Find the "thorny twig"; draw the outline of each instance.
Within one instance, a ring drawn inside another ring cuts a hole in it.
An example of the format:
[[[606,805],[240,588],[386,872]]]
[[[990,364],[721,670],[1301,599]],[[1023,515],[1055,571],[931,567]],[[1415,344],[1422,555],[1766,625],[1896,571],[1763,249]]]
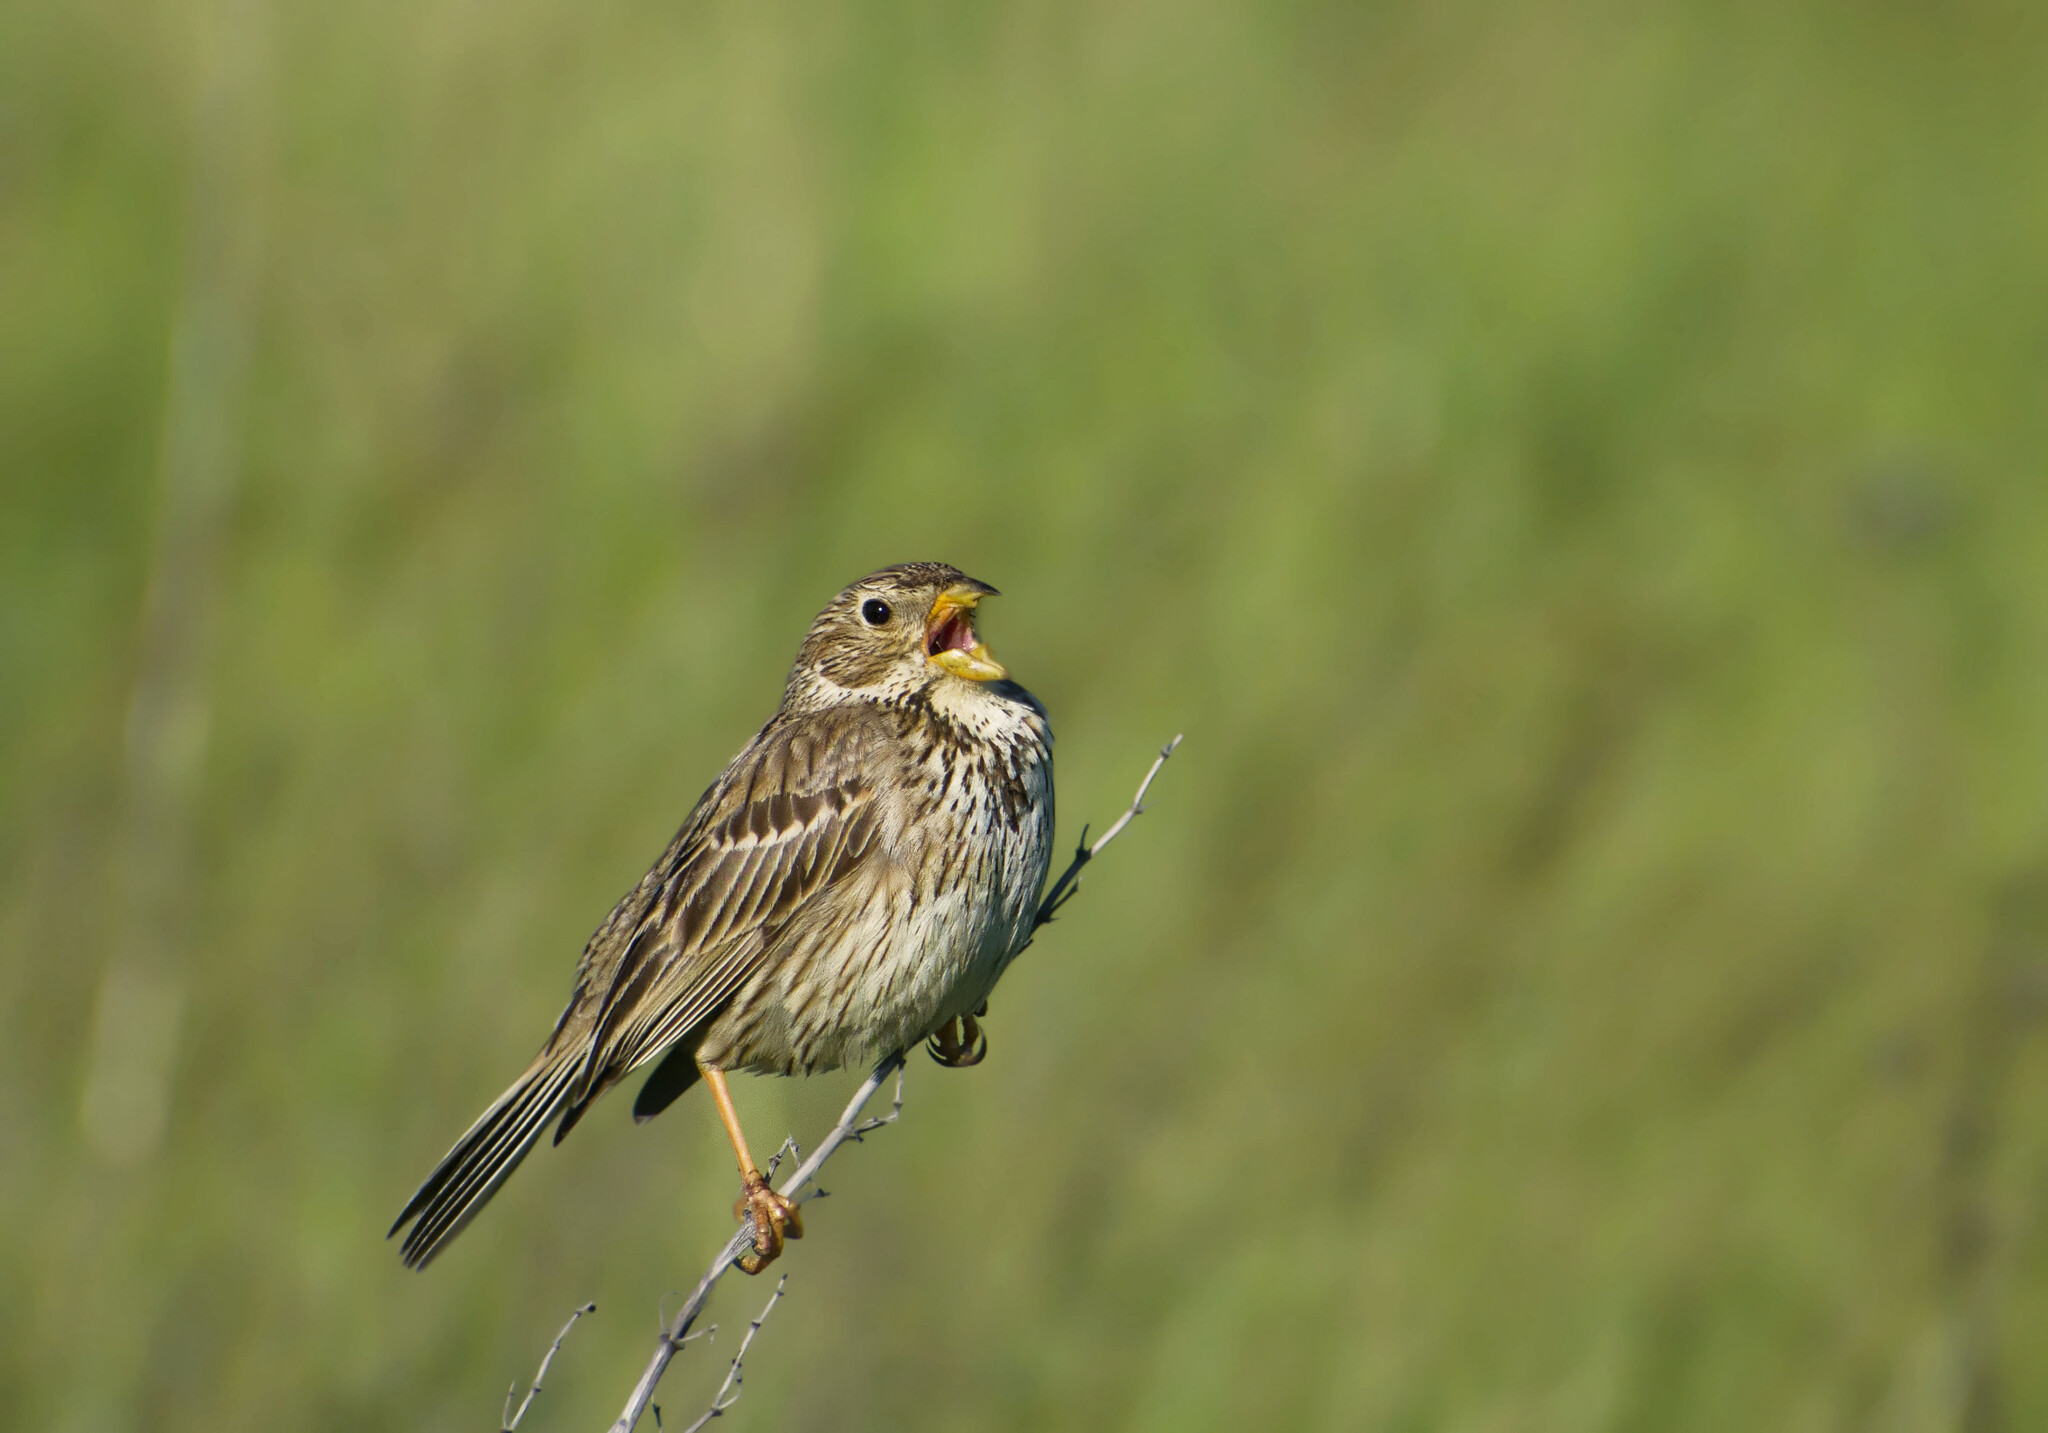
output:
[[[1016,954],[1028,949],[1040,928],[1050,922],[1079,889],[1083,868],[1145,811],[1144,800],[1154,779],[1184,738],[1179,733],[1161,749],[1140,784],[1131,803],[1105,833],[1090,845],[1085,823],[1077,849],[1067,868],[1045,893],[1036,910],[1031,929]],[[977,1066],[986,1055],[987,1041],[976,1020],[987,1012],[985,1001],[980,1008],[940,1027],[927,1041],[928,1052],[941,1067],[956,1069]]]
[[[849,1141],[860,1142],[866,1134],[896,1121],[901,1116],[903,1057],[899,1052],[881,1061],[856,1092],[837,1123],[777,1191],[801,1204],[825,1193],[815,1186],[814,1177],[836,1150]],[[727,1242],[676,1315],[662,1330],[655,1349],[619,1418],[612,1424],[613,1433],[630,1433],[650,1405],[654,1391],[676,1351],[680,1349],[718,1281],[752,1245],[751,1225],[743,1225]],[[891,1075],[897,1076],[895,1095],[888,1115],[862,1118],[867,1104]]]
[[[780,1279],[768,1302],[751,1322],[732,1360],[728,1373],[705,1413],[686,1429],[683,1433],[697,1433],[737,1402],[743,1393],[742,1362],[752,1341],[784,1293],[787,1280],[786,1273]]]
[[[698,1339],[714,1337],[719,1326],[715,1323],[706,1328],[694,1330],[679,1341],[685,1344]],[[666,1298],[675,1294],[673,1290],[659,1302],[657,1313],[657,1330],[666,1331],[669,1327],[669,1321],[665,1310]]]
[[[504,1415],[501,1420],[501,1433],[514,1433],[534,1399],[542,1390],[543,1381],[553,1359],[576,1322],[584,1315],[595,1311],[595,1302],[588,1302],[573,1312],[556,1337],[540,1364],[528,1392],[514,1412],[511,1402],[518,1392],[516,1383],[508,1389]]]
[[[904,1052],[896,1052],[877,1065],[851,1099],[835,1125],[777,1192],[800,1204],[827,1195],[814,1179],[828,1159],[846,1142],[862,1142],[865,1135],[897,1121],[902,1113]],[[652,1404],[653,1393],[673,1356],[691,1336],[690,1330],[720,1279],[752,1245],[752,1227],[743,1225],[726,1243],[672,1321],[665,1322],[653,1354],[610,1433],[630,1433]],[[1145,810],[1144,799],[1154,779],[1183,739],[1178,733],[1157,755],[1127,809],[1093,845],[1086,842],[1086,830],[1070,864],[1041,899],[1032,928],[1033,932],[1051,921],[1078,888],[1082,869]],[[752,1323],[712,1406],[686,1433],[696,1433],[737,1400],[741,1358],[784,1289],[781,1281],[766,1307]],[[893,1102],[887,1115],[863,1117],[868,1103],[892,1074],[896,1080]],[[784,1151],[795,1157],[802,1153],[791,1138],[770,1164],[771,1176]]]
[[[1126,828],[1138,816],[1144,814],[1144,799],[1154,779],[1181,742],[1184,734],[1177,734],[1170,742],[1163,746],[1140,784],[1130,805],[1105,833],[1091,845],[1087,842],[1085,825],[1073,859],[1039,904],[1033,927],[1033,931],[1052,921],[1057,913],[1078,889],[1083,868]]]

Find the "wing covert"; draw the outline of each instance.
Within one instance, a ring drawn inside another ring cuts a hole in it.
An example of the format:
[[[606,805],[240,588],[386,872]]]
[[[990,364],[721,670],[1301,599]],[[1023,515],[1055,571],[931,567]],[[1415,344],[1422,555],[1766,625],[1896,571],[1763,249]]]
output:
[[[755,974],[782,926],[810,899],[854,873],[877,849],[881,825],[873,785],[859,774],[850,750],[792,752],[786,742],[780,751],[749,750],[699,807],[658,868],[658,888],[634,893],[642,897],[640,917],[622,946],[594,1014],[588,1052],[572,1095],[569,1122],[600,1091],[710,1016]],[[789,777],[808,778],[807,789],[788,790]]]

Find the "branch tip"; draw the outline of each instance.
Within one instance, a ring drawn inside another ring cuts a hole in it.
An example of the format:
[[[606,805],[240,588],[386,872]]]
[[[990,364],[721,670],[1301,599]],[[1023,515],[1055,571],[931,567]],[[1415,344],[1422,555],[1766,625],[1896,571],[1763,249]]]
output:
[[[594,1313],[596,1309],[595,1301],[589,1301],[572,1312],[541,1361],[530,1388],[515,1412],[512,1407],[512,1399],[517,1392],[517,1383],[509,1389],[501,1422],[501,1433],[514,1433],[535,1398],[542,1390],[542,1385],[553,1359],[577,1321],[586,1314]]]
[[[1082,868],[1103,850],[1138,816],[1145,813],[1144,800],[1154,779],[1183,739],[1183,734],[1178,734],[1162,747],[1142,780],[1130,805],[1102,836],[1091,845],[1087,840],[1088,827],[1085,823],[1073,858],[1068,867],[1044,894],[1034,918],[1033,931],[1051,922],[1059,910],[1078,888]]]

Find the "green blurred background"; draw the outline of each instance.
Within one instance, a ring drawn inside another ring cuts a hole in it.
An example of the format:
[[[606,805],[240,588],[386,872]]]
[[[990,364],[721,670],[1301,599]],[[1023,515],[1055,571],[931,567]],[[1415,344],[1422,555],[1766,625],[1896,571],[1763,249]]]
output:
[[[1062,843],[1117,813],[1160,740],[1187,731],[1153,806],[997,992],[987,1064],[962,1074],[913,1058],[904,1124],[835,1165],[730,1426],[769,1429],[1999,1430],[2048,1424],[2048,221],[2048,9],[2002,3],[831,4],[31,0],[0,11],[0,1423],[25,1430],[487,1428],[575,1303],[596,1299],[524,1426],[535,1433],[608,1421],[652,1344],[657,1309],[730,1230],[735,1176],[701,1097],[638,1129],[619,1097],[522,1173],[434,1269],[408,1275],[382,1233],[416,1182],[550,1028],[582,941],[772,704],[807,619],[843,583],[887,561],[944,558],[1005,589],[984,628],[1058,726]],[[732,1279],[661,1398],[671,1428],[695,1414],[766,1284]],[[819,1133],[856,1080],[742,1083],[756,1139]]]

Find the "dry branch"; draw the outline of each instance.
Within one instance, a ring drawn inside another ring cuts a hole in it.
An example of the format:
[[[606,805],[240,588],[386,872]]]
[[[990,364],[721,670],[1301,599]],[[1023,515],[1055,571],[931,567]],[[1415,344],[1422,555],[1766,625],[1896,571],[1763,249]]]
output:
[[[572,1312],[542,1360],[526,1395],[515,1412],[511,1401],[519,1392],[515,1383],[508,1390],[500,1433],[514,1433],[535,1398],[540,1392],[549,1367],[575,1323],[584,1315],[595,1311],[595,1302],[589,1302]]]
[[[763,1310],[751,1322],[732,1360],[726,1377],[706,1411],[683,1432],[697,1433],[735,1404],[743,1394],[742,1363],[751,1343],[785,1291],[788,1276],[784,1273]]]
[[[1163,746],[1139,786],[1130,806],[1092,846],[1087,843],[1087,828],[1085,824],[1075,854],[1067,868],[1049,889],[1039,905],[1033,925],[1034,931],[1053,920],[1056,914],[1078,890],[1083,868],[1108,845],[1138,816],[1145,813],[1143,802],[1151,784],[1183,739],[1183,734],[1179,734]]]
[[[896,1052],[877,1065],[850,1100],[837,1123],[777,1191],[800,1204],[825,1194],[815,1183],[816,1174],[840,1147],[897,1120],[901,1115],[904,1052]],[[630,1433],[652,1405],[653,1394],[675,1353],[682,1347],[717,1283],[753,1245],[751,1224],[742,1226],[718,1253],[673,1320],[665,1320],[654,1352],[617,1420],[611,1426],[611,1433]],[[1177,735],[1159,751],[1128,808],[1091,846],[1086,839],[1086,827],[1070,864],[1044,895],[1035,916],[1033,931],[1050,922],[1078,889],[1083,868],[1145,811],[1143,801],[1155,777],[1183,739]],[[786,1276],[750,1327],[711,1406],[686,1433],[695,1433],[737,1401],[742,1357],[783,1291]],[[877,1117],[863,1117],[867,1105],[893,1073],[897,1081],[890,1113]],[[785,1143],[785,1150],[796,1151],[793,1139]]]
[[[903,1057],[899,1052],[882,1061],[861,1085],[832,1129],[777,1192],[802,1204],[822,1193],[813,1183],[817,1173],[836,1150],[849,1141],[860,1142],[867,1133],[896,1121],[901,1114]],[[650,1404],[657,1384],[709,1298],[715,1285],[742,1255],[752,1250],[752,1225],[743,1225],[721,1250],[675,1316],[663,1329],[656,1348],[618,1419],[612,1424],[613,1433],[630,1433]],[[898,1077],[891,1111],[886,1116],[863,1118],[864,1108],[892,1073]]]

